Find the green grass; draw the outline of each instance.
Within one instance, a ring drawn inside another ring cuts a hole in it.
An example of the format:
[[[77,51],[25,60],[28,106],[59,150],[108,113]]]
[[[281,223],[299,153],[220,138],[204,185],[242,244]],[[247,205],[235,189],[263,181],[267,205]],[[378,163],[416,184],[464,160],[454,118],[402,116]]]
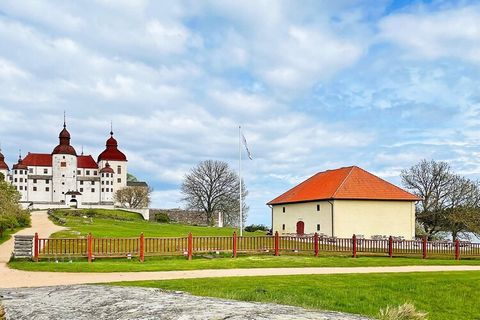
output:
[[[81,237],[91,233],[96,237],[137,237],[143,232],[146,237],[180,237],[187,236],[190,231],[195,236],[231,236],[236,229],[232,228],[225,228],[207,227],[176,224],[168,224],[152,222],[143,220],[140,214],[118,210],[97,210],[86,209],[82,210],[68,210],[56,211],[54,215],[66,220],[66,224],[62,225],[71,229],[54,233],[53,237],[62,238]],[[264,235],[266,232],[244,232],[245,235]],[[54,219],[51,220],[58,224]]]
[[[260,268],[300,267],[352,267],[385,266],[428,265],[480,265],[480,260],[450,260],[407,258],[365,257],[360,257],[355,259],[347,257],[327,257],[281,256],[277,257],[260,255],[256,256],[242,256],[235,259],[223,256],[215,258],[195,257],[191,262],[182,257],[147,257],[144,263],[140,263],[137,259],[127,260],[126,258],[120,259],[98,259],[90,264],[84,259],[74,259],[71,264],[68,258],[60,258],[57,264],[54,259],[47,261],[43,260],[37,263],[28,261],[12,261],[8,264],[11,268],[30,271],[77,272],[128,272],[151,271],[189,270],[204,269]]]
[[[480,319],[480,304],[477,299],[480,291],[480,272],[440,272],[438,273],[374,274],[318,275],[216,278],[179,280],[128,282],[117,283],[113,285],[151,287],[169,290],[181,290],[197,295],[248,301],[271,302],[323,310],[331,310],[361,314],[369,316],[376,316],[381,308],[388,306],[395,306],[411,301],[419,310],[429,312],[429,319],[447,320],[456,319]]]
[[[8,229],[4,231],[2,236],[0,238],[0,244],[4,243],[12,237],[12,235],[21,230],[28,227],[29,226],[24,226],[26,227],[17,227],[12,229]]]

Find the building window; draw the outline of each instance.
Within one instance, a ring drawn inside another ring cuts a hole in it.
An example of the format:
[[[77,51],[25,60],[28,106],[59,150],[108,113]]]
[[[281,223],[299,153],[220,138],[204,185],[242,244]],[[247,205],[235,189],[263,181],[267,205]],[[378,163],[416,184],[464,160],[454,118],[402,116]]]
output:
[[[95,192],[95,188],[91,188],[91,191],[92,193]]]
[[[320,224],[317,224],[317,231],[320,231]]]
[[[117,174],[121,174],[121,166],[117,166]]]
[[[121,178],[118,178],[117,181],[119,183],[121,183]]]
[[[85,183],[82,181],[80,181],[80,185],[83,185]]]
[[[91,181],[91,184],[92,186],[95,185],[95,181]]]
[[[23,182],[23,178],[20,178],[20,182]]]
[[[76,198],[76,195],[72,195],[71,198],[74,199]]]
[[[105,183],[106,182],[102,181],[101,184],[104,185]]]
[[[93,174],[96,175],[99,173],[96,171],[95,170]]]
[[[101,192],[104,192],[104,188],[103,189],[102,187]]]
[[[45,191],[49,192],[49,187],[45,187]]]
[[[65,185],[65,182],[62,182],[62,185]]]
[[[17,182],[19,180],[16,178],[14,178],[14,182]]]
[[[19,189],[22,190],[23,190],[23,186],[20,186]]]
[[[83,192],[83,188],[80,188],[80,192]]]
[[[284,206],[282,209],[283,213],[287,212],[286,211],[286,208]]]
[[[33,173],[33,168],[29,168],[29,173]]]
[[[48,169],[44,169],[43,173],[44,171],[44,174],[48,174]]]
[[[66,167],[66,162],[63,161],[60,163],[61,167]]]
[[[37,191],[37,187],[33,187],[33,191]]]
[[[37,183],[37,179],[33,179],[33,183],[36,184]]]
[[[320,211],[320,205],[318,203],[317,205],[316,208],[317,206],[317,211]]]
[[[81,170],[77,170],[77,175],[80,175],[81,174]]]
[[[14,173],[17,174],[17,170],[15,170]]]
[[[284,232],[285,228],[285,224],[282,224],[282,229]]]
[[[65,159],[65,156],[63,156],[63,159]]]
[[[86,175],[90,175],[90,171],[88,170],[86,170]]]
[[[62,192],[62,194],[65,194],[65,192]]]
[[[102,172],[101,177],[104,177],[104,173],[103,174]]]
[[[45,182],[45,184],[49,184],[49,179],[46,179]]]

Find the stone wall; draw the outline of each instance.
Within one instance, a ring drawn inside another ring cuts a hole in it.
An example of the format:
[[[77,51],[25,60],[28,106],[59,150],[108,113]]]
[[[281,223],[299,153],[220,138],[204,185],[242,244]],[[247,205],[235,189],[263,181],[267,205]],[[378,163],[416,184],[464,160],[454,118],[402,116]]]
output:
[[[207,226],[206,220],[206,216],[204,212],[191,210],[186,210],[178,208],[179,209],[150,209],[150,220],[155,221],[155,213],[163,213],[167,214],[171,221],[173,222],[190,225]],[[214,226],[219,226],[218,215],[214,215]]]

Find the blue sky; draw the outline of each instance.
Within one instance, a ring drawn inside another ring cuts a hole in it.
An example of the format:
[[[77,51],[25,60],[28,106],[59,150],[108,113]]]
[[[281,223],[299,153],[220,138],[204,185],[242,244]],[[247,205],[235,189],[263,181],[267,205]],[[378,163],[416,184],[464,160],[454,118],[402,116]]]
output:
[[[203,159],[223,159],[237,169],[237,127],[240,123],[256,160],[244,162],[244,178],[250,193],[247,202],[250,207],[248,223],[269,223],[270,212],[265,203],[316,172],[351,165],[357,165],[399,185],[399,172],[424,158],[448,161],[456,171],[473,178],[479,177],[480,43],[480,3],[471,1],[164,1],[98,0],[94,1],[4,1],[0,2],[0,143],[10,165],[16,160],[19,147],[24,152],[51,152],[57,141],[65,109],[74,146],[96,157],[103,147],[113,120],[115,134],[129,159],[129,171],[154,186],[153,206],[163,208],[180,207],[178,188],[185,173]]]

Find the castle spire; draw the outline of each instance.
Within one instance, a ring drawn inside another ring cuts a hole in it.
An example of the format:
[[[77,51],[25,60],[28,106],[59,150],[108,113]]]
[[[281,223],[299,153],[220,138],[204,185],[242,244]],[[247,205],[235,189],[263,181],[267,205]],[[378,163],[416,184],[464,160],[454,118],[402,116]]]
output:
[[[64,109],[64,122],[63,127],[66,128],[66,113]]]
[[[111,126],[110,135],[113,136],[113,122],[111,119]]]

